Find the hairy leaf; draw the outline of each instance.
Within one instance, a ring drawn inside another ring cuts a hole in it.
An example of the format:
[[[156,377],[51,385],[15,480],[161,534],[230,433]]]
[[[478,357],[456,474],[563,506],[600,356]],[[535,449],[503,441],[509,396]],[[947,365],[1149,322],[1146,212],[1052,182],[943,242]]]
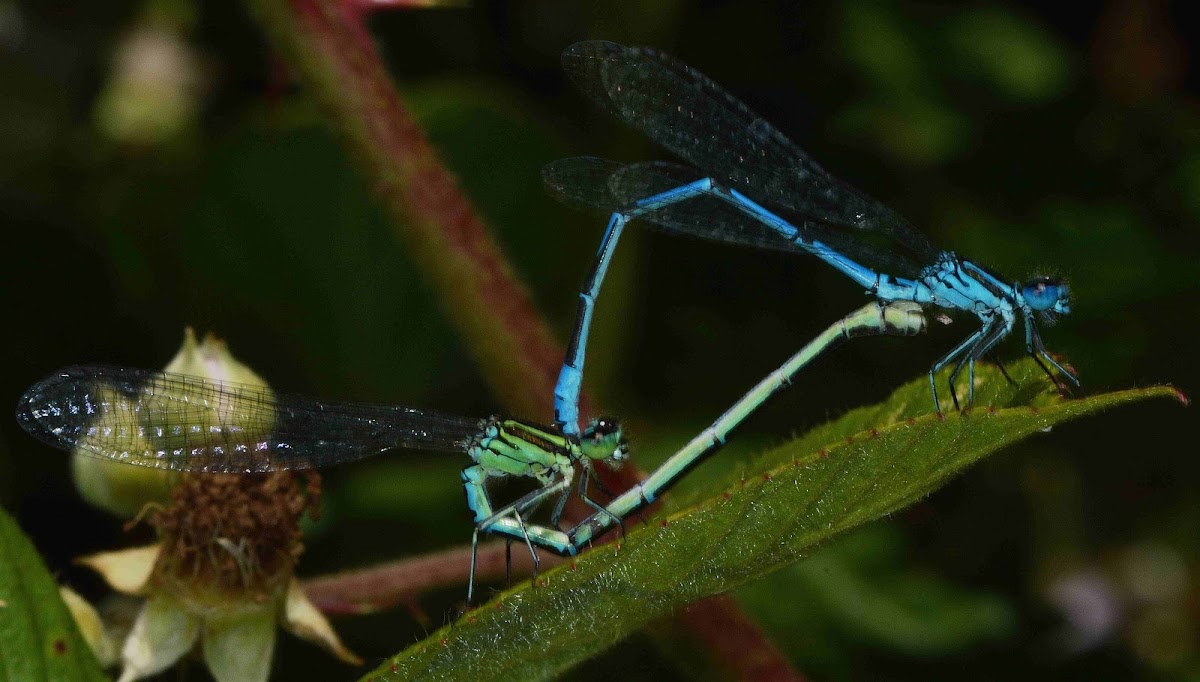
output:
[[[740,480],[723,482],[724,490],[714,488],[702,502],[653,519],[646,527],[632,522],[627,539],[602,546],[544,575],[537,589],[521,584],[389,660],[364,679],[529,679],[549,677],[608,647],[652,620],[702,597],[720,593],[800,560],[836,534],[913,504],[986,455],[1066,421],[1126,403],[1152,398],[1179,396],[1171,387],[1152,387],[1070,399],[1061,398],[1029,360],[1011,368],[1017,384],[1008,384],[994,367],[981,367],[976,380],[976,408],[941,416],[930,413],[929,383],[915,379],[878,405],[857,409],[757,458]]]

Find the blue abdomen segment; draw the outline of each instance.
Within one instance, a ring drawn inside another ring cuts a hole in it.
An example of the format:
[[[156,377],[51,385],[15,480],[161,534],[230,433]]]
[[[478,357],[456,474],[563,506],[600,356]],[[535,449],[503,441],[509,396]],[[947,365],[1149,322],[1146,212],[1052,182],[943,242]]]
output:
[[[814,255],[839,270],[880,301],[906,301],[968,312],[978,317],[983,325],[934,366],[954,365],[953,375],[965,364],[968,369],[1012,329],[1018,316],[1027,324],[1026,349],[1039,363],[1048,362],[1074,383],[1078,381],[1047,354],[1035,327],[1034,312],[1068,313],[1065,285],[1048,278],[1033,281],[1022,290],[947,252],[940,252],[897,213],[828,173],[803,150],[756,113],[702,73],[659,51],[589,40],[568,47],[561,56],[564,70],[580,89],[598,105],[690,165],[660,162],[626,164],[585,157],[558,160],[542,170],[546,189],[563,200],[607,210],[613,216],[592,273],[581,293],[581,312],[555,396],[556,419],[567,433],[578,433],[578,399],[591,314],[605,270],[625,221],[640,217],[666,231],[723,242]],[[935,409],[941,409],[934,391]]]
[[[802,252],[815,256],[849,277],[863,288],[865,292],[884,302],[905,301],[967,311],[982,317],[1005,302],[986,286],[966,273],[953,254],[945,253],[916,280],[875,271],[816,238],[735,190],[724,188],[709,177],[637,201],[630,209],[612,214],[593,270],[580,294],[580,313],[566,360],[560,372],[554,398],[556,421],[566,433],[579,434],[578,408],[588,336],[595,302],[624,224],[630,219],[645,216],[652,219],[654,213],[681,202],[707,195],[719,199],[770,230]],[[941,410],[934,391],[935,408]]]

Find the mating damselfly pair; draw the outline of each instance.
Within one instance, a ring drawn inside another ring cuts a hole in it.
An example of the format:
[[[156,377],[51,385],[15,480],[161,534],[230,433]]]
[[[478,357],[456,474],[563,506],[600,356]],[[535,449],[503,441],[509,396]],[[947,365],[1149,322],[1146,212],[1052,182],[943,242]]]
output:
[[[850,337],[869,335],[913,335],[924,329],[924,307],[968,311],[980,318],[981,327],[937,362],[929,373],[935,410],[940,410],[933,374],[951,364],[950,391],[955,404],[954,380],[965,365],[972,376],[975,364],[1023,319],[1028,351],[1058,384],[1048,364],[1074,383],[1075,377],[1045,353],[1034,317],[1068,313],[1066,286],[1046,277],[1015,285],[952,253],[937,251],[889,209],[829,175],[793,143],[702,74],[655,50],[588,41],[566,49],[564,69],[592,99],[700,170],[665,163],[623,164],[584,157],[553,162],[543,173],[548,187],[558,196],[613,212],[608,230],[580,297],[579,315],[554,397],[555,425],[542,426],[507,418],[473,419],[396,406],[325,402],[266,389],[144,370],[87,365],[62,369],[29,389],[18,404],[18,420],[31,434],[52,445],[115,461],[181,471],[247,473],[326,466],[402,448],[465,453],[474,462],[463,470],[462,481],[475,524],[474,545],[482,532],[525,543],[537,564],[537,546],[569,556],[658,497],[696,464],[723,445],[728,434],[823,351]],[[588,494],[595,462],[620,463],[628,452],[620,426],[612,419],[595,419],[580,429],[578,403],[588,332],[596,298],[624,224],[639,217],[669,231],[733,243],[815,255],[861,285],[876,301],[834,323],[755,387],[640,484],[602,505]],[[488,497],[488,483],[504,476],[535,480],[535,490],[499,507]],[[565,503],[573,489],[595,512],[568,530],[558,527]],[[548,525],[529,519],[537,506],[554,499]]]

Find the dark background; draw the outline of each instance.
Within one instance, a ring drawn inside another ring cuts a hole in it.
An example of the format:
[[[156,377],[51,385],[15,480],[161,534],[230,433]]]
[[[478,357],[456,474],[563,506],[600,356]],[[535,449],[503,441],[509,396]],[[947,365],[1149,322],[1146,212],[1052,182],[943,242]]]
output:
[[[795,139],[829,170],[894,207],[935,241],[1016,279],[1052,272],[1071,282],[1073,314],[1043,335],[1082,375],[1084,393],[1169,382],[1188,392],[1197,388],[1196,317],[1200,166],[1195,31],[1178,4],[1124,0],[1047,10],[1038,3],[927,4],[879,0],[825,3],[482,3],[476,8],[376,14],[370,24],[398,84],[562,339],[574,316],[575,294],[603,228],[604,217],[559,207],[540,190],[539,167],[560,156],[590,153],[629,161],[663,157],[647,140],[593,109],[558,70],[558,52],[576,39],[599,38],[663,48],[710,75]],[[159,367],[175,353],[185,324],[225,337],[234,353],[279,388],[344,399],[383,400],[479,416],[500,409],[354,168],[304,92],[295,92],[241,5],[160,0],[146,3],[14,3],[0,8],[0,264],[7,331],[0,341],[0,404],[12,405],[24,388],[58,366],[89,361]],[[995,456],[915,508],[832,545],[815,558],[738,592],[800,669],[817,678],[1188,676],[1200,673],[1200,502],[1192,411],[1158,401],[1074,423]],[[864,302],[856,287],[813,261],[662,236],[634,228],[623,243],[599,307],[587,383],[607,409],[627,419],[639,463],[647,469],[826,324]],[[310,575],[465,543],[470,536],[454,459],[411,457],[363,463],[328,474],[325,520],[313,528],[299,573]],[[60,578],[95,598],[103,592],[95,578],[69,564],[74,556],[146,540],[78,499],[65,457],[39,446],[8,419],[0,421],[0,502],[16,516]],[[740,434],[719,468],[916,378],[968,329],[960,323],[915,340],[862,341],[822,360]],[[688,676],[662,637],[642,634],[575,671],[579,678]],[[403,610],[335,624],[349,645],[372,661],[421,638],[428,627]],[[276,669],[289,679],[349,678],[355,675],[310,646],[283,636]],[[447,620],[462,596],[456,588],[420,600],[434,627]],[[1002,353],[1016,359],[1022,344],[1012,339]]]

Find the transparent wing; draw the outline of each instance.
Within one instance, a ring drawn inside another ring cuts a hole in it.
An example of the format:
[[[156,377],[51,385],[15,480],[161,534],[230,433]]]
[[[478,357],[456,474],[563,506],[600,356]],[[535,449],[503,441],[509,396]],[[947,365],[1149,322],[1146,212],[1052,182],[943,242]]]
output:
[[[637,201],[703,178],[703,174],[692,168],[666,162],[653,162],[627,165],[593,157],[573,157],[555,161],[544,167],[542,173],[543,181],[549,193],[565,202],[610,212],[625,211]],[[702,195],[639,216],[665,231],[700,237],[720,242],[804,253],[797,245],[722,200]]]
[[[704,174],[694,168],[668,162],[652,162],[628,164],[592,157],[572,157],[555,161],[542,168],[543,181],[549,193],[564,202],[611,212],[624,212],[640,200],[703,178]],[[724,201],[710,196],[700,196],[639,215],[638,219],[647,221],[664,231],[726,243],[804,254],[810,253],[797,241],[783,237],[773,229]],[[891,274],[917,278],[926,265],[889,250],[887,240],[880,240],[875,233],[854,233],[830,228],[810,217],[795,214],[785,209],[775,208],[780,216],[791,223],[805,237],[816,240]]]
[[[459,451],[483,428],[483,421],[387,405],[323,402],[262,387],[230,383],[217,383],[191,376],[120,367],[87,365],[64,368],[31,387],[20,399],[16,415],[20,424],[33,436],[53,446],[119,462],[177,471],[243,473],[312,468],[358,459],[394,448]]]
[[[889,208],[829,174],[794,143],[709,78],[669,56],[647,48],[632,48],[601,41],[576,43],[563,51],[562,66],[579,88],[601,106],[709,176],[746,194],[757,202],[837,228],[871,232],[888,237],[895,247],[920,264],[928,264],[938,254],[929,241]]]

